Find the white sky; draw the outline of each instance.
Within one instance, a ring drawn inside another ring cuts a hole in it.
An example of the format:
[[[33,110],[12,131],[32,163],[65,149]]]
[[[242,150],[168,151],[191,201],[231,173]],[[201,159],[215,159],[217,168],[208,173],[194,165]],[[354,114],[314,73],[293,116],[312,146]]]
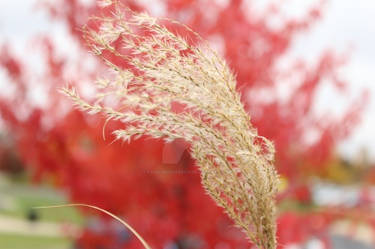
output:
[[[342,69],[342,78],[349,80],[349,93],[353,96],[358,96],[361,91],[366,88],[371,92],[371,100],[364,114],[362,123],[356,128],[351,137],[340,145],[339,150],[344,155],[354,156],[360,149],[365,148],[369,153],[373,162],[375,158],[375,66],[375,1],[371,0],[329,0],[323,19],[310,31],[297,39],[294,47],[293,54],[300,55],[310,58],[316,58],[319,52],[328,48],[332,48],[339,52],[345,52],[350,48],[352,52],[348,64]],[[333,109],[339,109],[349,103],[348,98],[345,96],[340,98],[325,89],[322,89],[319,105],[325,108],[333,106]],[[298,15],[310,2],[318,2],[309,0],[310,1],[289,1],[297,4],[286,5],[286,9],[292,13]]]
[[[312,30],[300,36],[295,42],[292,54],[313,60],[327,48],[333,48],[339,52],[343,52],[352,47],[350,62],[342,69],[342,74],[350,83],[350,91],[352,96],[357,96],[365,87],[371,91],[372,99],[364,114],[362,123],[353,133],[351,137],[340,145],[339,150],[343,155],[354,156],[362,148],[366,148],[372,160],[375,160],[375,58],[375,0],[330,0],[324,12],[324,18],[314,26]],[[31,6],[36,0],[0,0],[0,42],[11,41],[16,47],[19,52],[24,51],[25,48],[29,48],[26,43],[32,35],[41,32],[50,32],[61,45],[62,50],[68,49],[69,43],[64,42],[66,32],[62,25],[52,24],[42,11],[37,11]],[[318,108],[327,107],[337,110],[343,109],[348,102],[348,97],[339,97],[327,89],[321,89],[321,95]],[[311,0],[285,0],[282,5],[288,14],[298,16],[302,14],[306,7],[317,1]],[[271,2],[271,0],[252,0],[257,5],[262,6],[266,2]],[[0,88],[4,88],[4,84],[0,82]]]

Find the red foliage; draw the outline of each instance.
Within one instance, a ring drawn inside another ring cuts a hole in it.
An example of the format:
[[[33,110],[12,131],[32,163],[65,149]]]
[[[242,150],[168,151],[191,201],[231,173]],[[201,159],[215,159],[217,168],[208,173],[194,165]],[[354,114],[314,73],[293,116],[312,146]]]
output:
[[[220,242],[235,248],[245,248],[247,244],[241,233],[231,228],[229,220],[204,192],[200,184],[200,178],[194,163],[181,143],[165,145],[160,141],[145,138],[129,144],[111,143],[110,131],[121,124],[111,122],[104,128],[107,140],[103,141],[102,132],[104,121],[96,117],[88,117],[76,111],[70,111],[62,117],[62,111],[67,104],[55,90],[61,84],[91,80],[104,67],[98,61],[93,68],[84,67],[84,62],[73,61],[57,55],[55,45],[47,35],[38,42],[43,45],[46,71],[37,77],[41,84],[48,87],[48,105],[41,108],[33,107],[32,100],[24,96],[35,86],[27,81],[27,67],[20,58],[11,55],[4,46],[0,52],[0,64],[16,84],[15,96],[0,98],[0,113],[8,128],[12,132],[21,158],[37,179],[48,177],[53,179],[58,187],[68,190],[72,202],[77,202],[97,205],[125,218],[155,248],[161,248],[170,242],[183,243],[188,248],[213,248]],[[358,120],[363,103],[359,102],[340,119],[322,120],[311,113],[318,86],[326,79],[341,87],[336,71],[343,61],[331,52],[323,53],[315,67],[309,67],[301,61],[289,70],[279,71],[275,65],[287,52],[295,35],[306,29],[320,17],[321,5],[313,9],[301,20],[285,20],[281,28],[272,28],[267,21],[269,17],[278,13],[277,8],[273,7],[262,15],[255,17],[254,13],[244,11],[244,1],[232,0],[226,7],[211,1],[169,0],[164,2],[168,16],[182,21],[206,38],[215,42],[222,48],[222,52],[229,64],[237,74],[238,88],[243,94],[243,100],[260,134],[274,141],[277,149],[277,166],[280,173],[289,178],[292,184],[302,173],[302,163],[319,166],[331,156],[337,142],[348,134]],[[79,55],[82,61],[93,59],[86,54],[86,45],[78,28],[85,24],[89,15],[99,12],[99,8],[94,5],[84,5],[78,0],[62,0],[42,5],[48,9],[52,17],[65,21],[71,35],[80,47]],[[325,226],[326,222],[314,229],[314,222],[303,222],[294,214],[288,213],[281,216],[279,222],[279,239],[282,245],[293,242],[301,242]],[[113,246],[118,240],[115,233],[110,231],[98,234],[88,229],[80,239],[85,248],[95,248],[99,245]],[[304,75],[297,87],[291,88],[290,98],[285,101],[276,97],[278,89],[288,78],[298,74]],[[298,201],[309,201],[309,189],[301,187],[293,195]],[[122,248],[140,248],[140,244],[133,239],[121,241]],[[148,9],[135,1],[123,0],[124,4],[135,10]],[[317,130],[318,138],[310,144],[303,139],[312,130]],[[67,76],[68,65],[75,65],[77,74]],[[22,108],[26,114],[20,117],[16,107]],[[189,35],[182,30],[177,30],[184,35]]]

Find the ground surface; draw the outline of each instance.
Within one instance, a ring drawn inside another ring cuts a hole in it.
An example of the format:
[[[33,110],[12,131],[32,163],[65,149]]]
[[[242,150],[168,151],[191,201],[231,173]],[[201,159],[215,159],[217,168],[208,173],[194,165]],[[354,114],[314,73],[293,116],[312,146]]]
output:
[[[51,188],[46,186],[41,187],[30,185],[30,183],[18,182],[13,182],[4,176],[0,174],[0,249],[68,249],[72,248],[72,239],[67,238],[67,234],[79,232],[79,227],[82,223],[82,219],[76,210],[68,208],[49,210],[39,210],[35,211],[31,208],[36,206],[53,205],[66,203],[63,193],[57,192]]]

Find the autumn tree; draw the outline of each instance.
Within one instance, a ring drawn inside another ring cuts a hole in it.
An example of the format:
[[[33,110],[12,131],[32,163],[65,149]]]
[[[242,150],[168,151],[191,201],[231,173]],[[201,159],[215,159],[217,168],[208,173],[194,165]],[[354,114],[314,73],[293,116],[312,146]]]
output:
[[[39,2],[40,8],[49,13],[52,20],[63,23],[68,30],[72,54],[62,54],[57,41],[47,34],[40,35],[34,39],[34,47],[40,52],[38,61],[43,67],[37,74],[24,55],[12,53],[12,44],[4,45],[1,50],[0,64],[7,77],[11,92],[1,95],[0,110],[5,129],[12,135],[15,148],[24,164],[36,180],[51,179],[58,188],[67,189],[71,201],[97,205],[125,218],[155,248],[176,245],[182,248],[213,248],[218,245],[245,248],[247,243],[240,232],[230,226],[230,221],[204,192],[200,183],[199,174],[186,150],[189,146],[181,140],[166,145],[162,141],[142,138],[129,144],[113,143],[112,131],[120,126],[115,120],[107,123],[102,118],[87,116],[72,110],[56,89],[68,83],[76,86],[89,96],[92,90],[86,85],[105,69],[103,63],[91,56],[81,28],[88,23],[88,17],[92,15],[108,15],[111,10],[101,11],[96,2],[84,3],[77,0],[60,0],[52,2]],[[309,65],[301,59],[297,59],[287,69],[278,67],[278,62],[290,51],[293,39],[299,34],[305,32],[321,18],[322,4],[308,10],[302,19],[283,19],[278,6],[272,6],[257,14],[252,8],[252,2],[233,0],[225,4],[221,1],[166,0],[147,5],[137,1],[123,0],[123,4],[136,11],[146,10],[156,15],[166,16],[178,20],[196,31],[213,44],[225,58],[236,75],[243,102],[260,134],[274,141],[276,149],[276,165],[282,177],[288,179],[289,185],[280,195],[279,199],[292,198],[302,201],[309,202],[309,188],[300,180],[319,170],[333,154],[337,143],[348,135],[359,119],[364,98],[359,98],[341,118],[326,120],[312,112],[320,84],[333,84],[339,88],[345,87],[345,81],[338,76],[337,69],[343,64],[343,59],[333,51],[323,52],[314,65]],[[278,237],[281,245],[304,241],[312,235],[318,235],[335,216],[329,213],[298,215],[291,210],[280,215]],[[103,218],[104,230],[99,233],[87,227],[80,240],[82,248],[95,248],[99,246],[114,248],[140,248],[140,244],[135,239],[120,234],[111,226],[111,222]],[[171,31],[187,37],[193,43],[198,41],[185,29],[170,23],[168,27]],[[115,65],[125,68],[129,66],[109,53],[106,58]],[[272,26],[268,20],[276,17],[282,19],[282,24],[277,27]],[[280,95],[280,89],[288,89],[286,97]],[[314,141],[307,138],[312,131],[316,135]],[[318,217],[321,221],[317,227],[313,221]],[[300,219],[305,220],[301,228]]]

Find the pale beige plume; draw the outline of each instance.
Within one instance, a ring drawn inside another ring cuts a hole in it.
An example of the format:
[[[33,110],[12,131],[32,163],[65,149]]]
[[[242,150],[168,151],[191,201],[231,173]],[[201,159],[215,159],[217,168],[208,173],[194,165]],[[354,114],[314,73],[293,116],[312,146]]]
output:
[[[199,45],[192,45],[183,38],[171,32],[156,19],[145,14],[134,13],[117,5],[116,10],[111,17],[93,17],[101,25],[98,30],[86,30],[88,42],[95,54],[102,57],[112,71],[112,75],[96,80],[99,93],[94,104],[81,99],[76,90],[72,88],[66,88],[62,91],[70,97],[79,108],[92,114],[101,112],[110,120],[120,120],[126,124],[124,129],[113,131],[117,138],[125,141],[145,135],[163,139],[168,142],[181,137],[191,144],[191,155],[200,169],[202,183],[207,192],[227,213],[233,220],[237,226],[244,230],[249,239],[260,248],[269,249],[276,249],[275,203],[274,199],[277,191],[278,176],[273,165],[274,157],[274,146],[270,141],[258,135],[256,130],[252,125],[237,92],[235,77],[223,59],[202,40]],[[128,64],[126,69],[107,60],[105,53],[110,53]],[[184,108],[179,110],[174,107],[177,103]],[[189,32],[198,37],[194,32],[185,27]]]

